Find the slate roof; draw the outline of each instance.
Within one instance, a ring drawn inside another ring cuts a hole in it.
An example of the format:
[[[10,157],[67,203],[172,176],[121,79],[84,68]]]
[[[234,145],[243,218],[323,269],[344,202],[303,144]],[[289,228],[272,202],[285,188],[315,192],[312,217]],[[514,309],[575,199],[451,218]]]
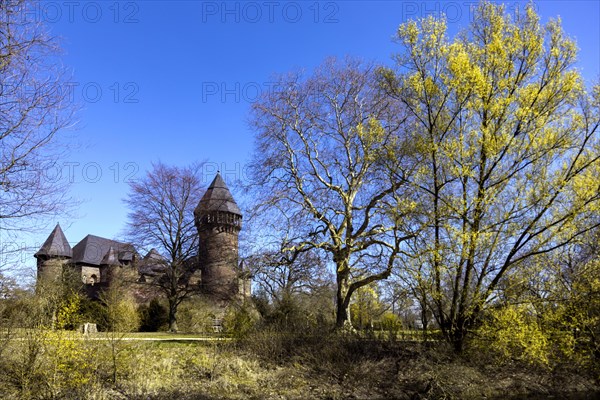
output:
[[[88,235],[73,247],[73,261],[76,263],[82,263],[94,265],[104,265],[103,261],[112,247],[117,256],[119,261],[132,261],[135,253],[133,245],[92,235]]]
[[[34,257],[43,256],[59,256],[71,258],[73,253],[71,248],[59,224],[57,224],[40,249],[34,255]]]
[[[226,184],[218,172],[213,181],[200,201],[194,212],[195,215],[213,211],[220,211],[227,212],[242,216],[240,209],[233,198]]]
[[[160,263],[164,263],[165,260],[163,256],[154,248],[153,248],[144,256],[143,260],[146,264],[148,262]]]
[[[100,263],[100,265],[118,265],[120,264],[118,256],[113,246],[110,246],[109,250],[108,251],[105,255]]]
[[[138,266],[138,271],[143,274],[154,276],[165,272],[167,268],[166,259],[158,253],[156,249],[152,248],[142,260],[139,267]]]

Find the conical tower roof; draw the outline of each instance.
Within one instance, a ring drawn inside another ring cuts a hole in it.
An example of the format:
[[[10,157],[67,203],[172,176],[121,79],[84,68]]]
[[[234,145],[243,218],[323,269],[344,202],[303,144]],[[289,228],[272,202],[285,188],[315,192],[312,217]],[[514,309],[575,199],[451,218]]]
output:
[[[227,212],[241,216],[242,216],[241,212],[230,192],[226,184],[218,172],[213,181],[200,201],[194,212],[196,215],[214,211],[220,211]]]
[[[161,256],[155,248],[152,248],[144,257],[143,259],[144,263],[149,262],[157,262],[161,263],[165,261],[164,257]]]
[[[56,256],[72,258],[72,250],[59,224],[57,224],[40,249],[34,255],[34,257],[45,256],[51,257],[52,256]]]
[[[141,263],[138,268],[138,271],[143,274],[154,276],[160,273],[166,272],[167,266],[167,262],[165,258],[153,247],[144,257]]]
[[[107,252],[104,256],[100,263],[100,265],[118,265],[120,264],[117,252],[115,250],[112,246],[110,246],[108,251]]]

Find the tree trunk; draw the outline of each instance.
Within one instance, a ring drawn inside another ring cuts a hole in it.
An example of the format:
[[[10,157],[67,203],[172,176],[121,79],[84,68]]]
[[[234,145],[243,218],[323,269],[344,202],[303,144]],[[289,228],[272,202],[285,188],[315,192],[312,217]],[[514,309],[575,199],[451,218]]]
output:
[[[427,308],[426,310],[425,306],[421,306],[421,319],[422,329],[425,334],[427,333],[428,329],[428,325],[429,319],[427,313]]]
[[[176,319],[174,315],[172,317],[170,314],[169,319],[169,331],[174,333],[178,332],[177,320]]]
[[[112,342],[111,345],[112,354],[113,370],[112,383],[116,385],[117,381],[117,367],[118,369],[117,360],[117,356],[116,343]]]
[[[337,276],[336,307],[336,330],[352,330],[353,328],[350,316],[349,304],[348,287],[348,280],[346,276],[344,276],[348,274],[338,273]]]
[[[336,319],[336,329],[341,330],[352,329],[352,325],[350,317],[349,307],[345,306],[343,299],[342,302],[338,296],[337,302]]]
[[[464,348],[465,333],[464,330],[459,327],[455,327],[450,330],[450,340],[453,348],[456,353],[462,353]]]
[[[470,319],[459,314],[452,322],[448,330],[448,338],[453,348],[456,353],[463,353],[465,343],[469,328],[473,325],[473,320]]]
[[[170,300],[169,305],[169,331],[172,332],[177,332],[178,330],[176,314],[177,312],[177,305],[175,301],[171,302]]]

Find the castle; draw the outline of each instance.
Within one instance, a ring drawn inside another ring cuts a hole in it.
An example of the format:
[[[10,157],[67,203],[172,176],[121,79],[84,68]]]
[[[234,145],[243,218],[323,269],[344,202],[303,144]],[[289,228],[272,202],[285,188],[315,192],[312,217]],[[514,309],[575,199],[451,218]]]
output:
[[[238,259],[238,238],[242,223],[242,214],[220,174],[218,172],[194,211],[194,218],[199,236],[198,256],[186,262],[189,271],[185,279],[193,279],[199,290],[208,300],[223,305],[235,299],[243,299],[250,296],[250,278],[243,271]],[[140,283],[162,277],[169,265],[155,249],[150,250],[144,257],[140,257],[133,245],[89,234],[72,248],[58,223],[44,243],[34,256],[37,260],[37,280],[59,277],[66,269],[81,279],[85,292],[92,298],[96,298],[101,290],[109,286],[117,274],[128,277]],[[138,301],[146,301],[149,299],[138,296]]]

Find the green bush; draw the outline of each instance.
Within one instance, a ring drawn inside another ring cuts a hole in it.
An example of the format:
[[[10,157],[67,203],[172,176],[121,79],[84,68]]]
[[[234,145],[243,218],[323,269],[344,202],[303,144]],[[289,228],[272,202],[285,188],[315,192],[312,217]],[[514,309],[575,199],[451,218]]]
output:
[[[209,305],[207,302],[200,298],[190,298],[181,303],[178,309],[177,317],[179,332],[200,333],[213,332],[213,324],[215,317],[215,313],[214,306]]]
[[[390,312],[387,312],[382,315],[380,322],[381,329],[387,334],[389,339],[395,339],[402,328],[402,322],[399,316]]]
[[[147,305],[140,305],[138,308],[138,313],[140,322],[140,326],[139,330],[143,332],[154,332],[166,330],[168,326],[168,312],[166,307],[162,305],[158,299],[154,299]]]
[[[222,322],[223,328],[225,332],[236,338],[241,338],[253,331],[260,319],[260,314],[249,304],[244,304],[240,305],[231,305],[226,312]]]
[[[104,332],[107,328],[105,325],[106,318],[106,309],[100,302],[84,298],[81,303],[80,308],[80,321],[83,323],[88,322],[97,324],[97,329]]]

